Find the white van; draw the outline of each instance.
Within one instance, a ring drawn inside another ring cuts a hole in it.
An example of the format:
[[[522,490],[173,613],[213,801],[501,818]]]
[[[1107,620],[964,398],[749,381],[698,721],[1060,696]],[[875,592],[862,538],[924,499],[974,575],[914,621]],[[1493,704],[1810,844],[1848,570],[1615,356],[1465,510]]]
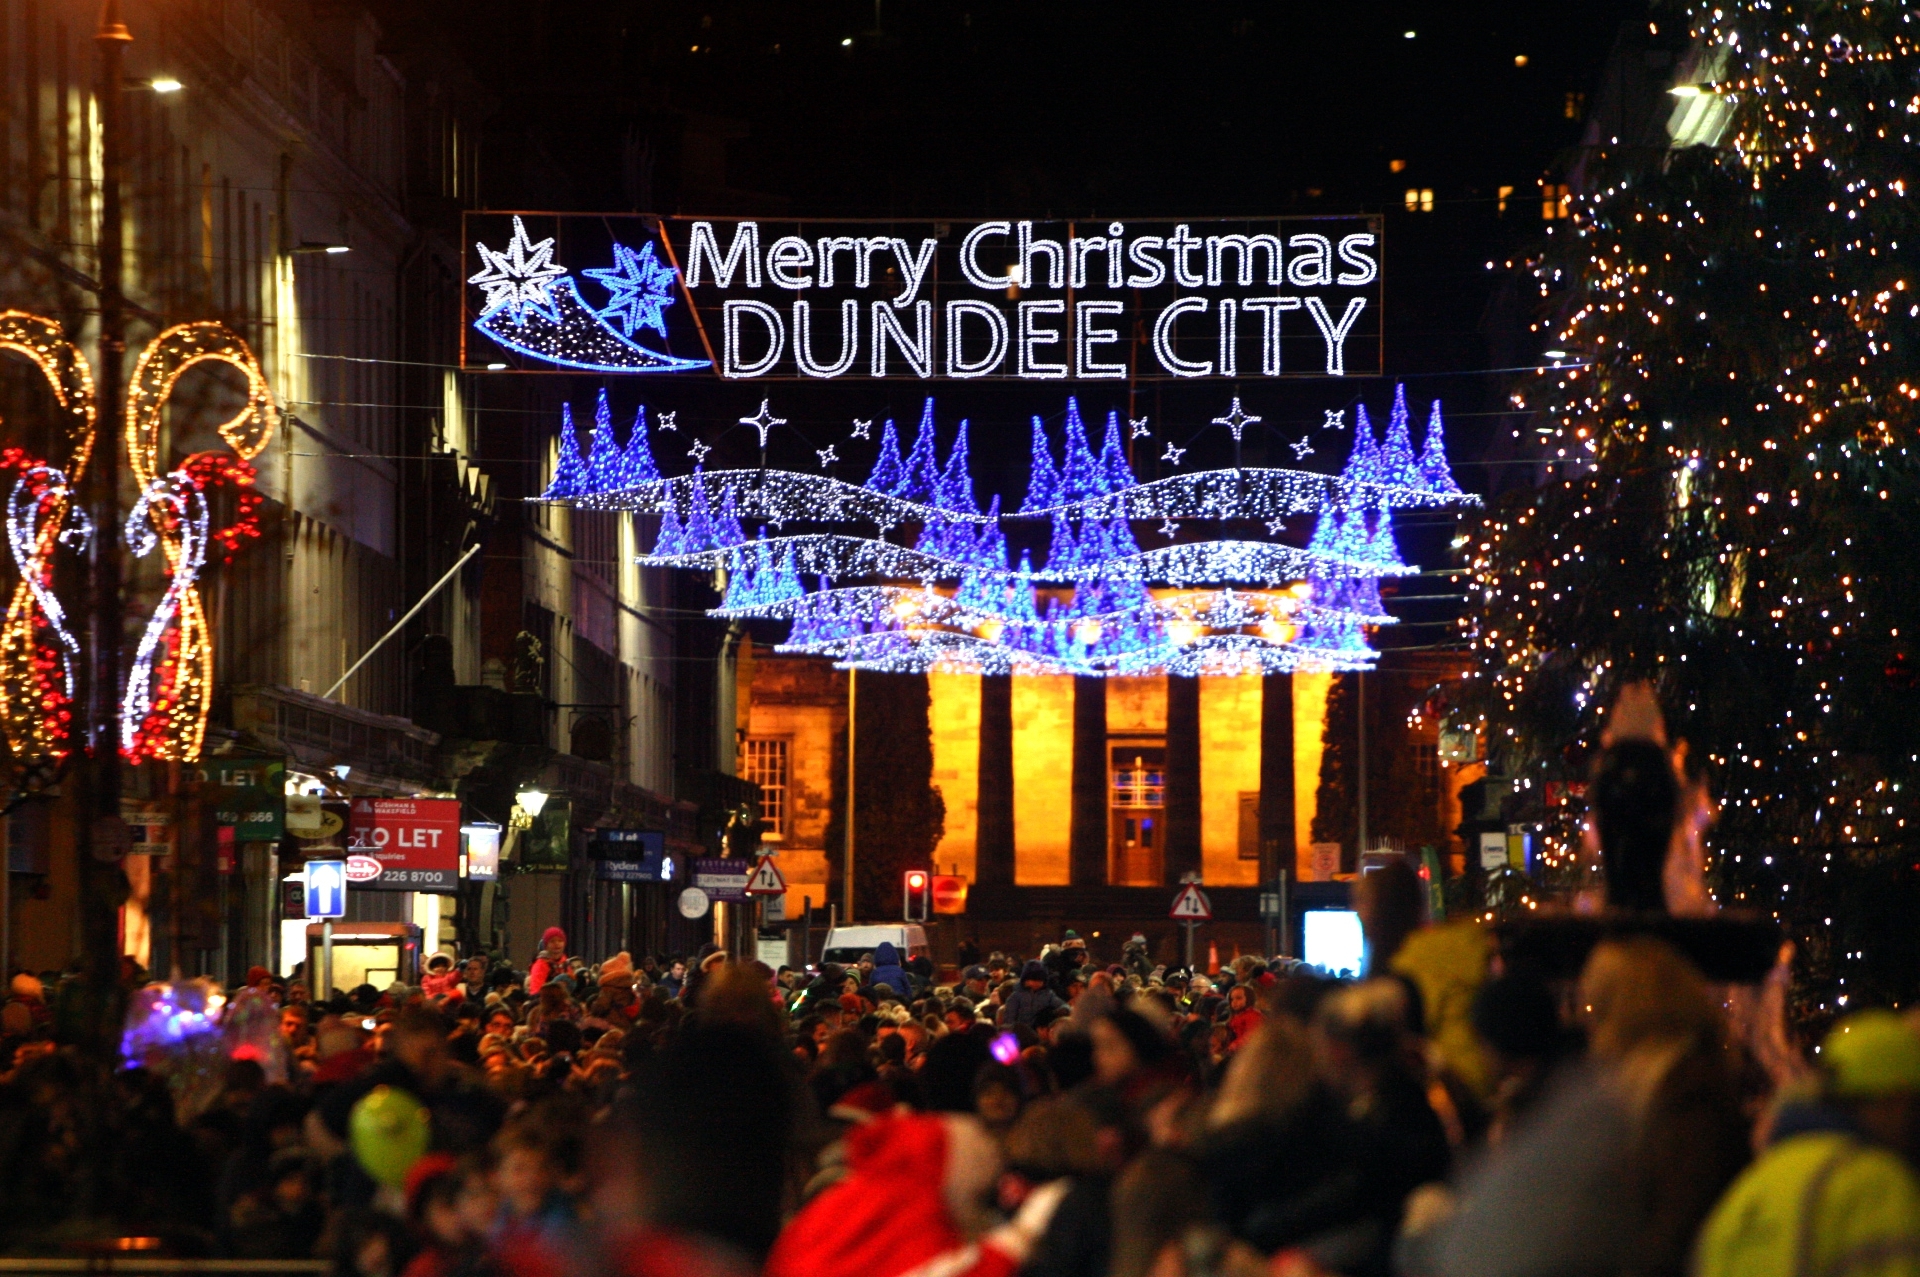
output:
[[[929,954],[925,929],[916,923],[835,927],[829,932],[821,961],[848,966],[856,964],[862,956],[870,955],[881,943],[892,943],[903,962]]]

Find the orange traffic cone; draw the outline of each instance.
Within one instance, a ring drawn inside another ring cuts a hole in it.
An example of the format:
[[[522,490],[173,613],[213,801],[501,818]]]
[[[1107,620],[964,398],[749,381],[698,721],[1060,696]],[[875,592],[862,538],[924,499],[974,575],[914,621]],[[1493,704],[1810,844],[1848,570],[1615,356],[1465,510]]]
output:
[[[1210,940],[1208,946],[1208,965],[1207,969],[1209,975],[1217,975],[1220,970],[1220,964],[1217,943]]]

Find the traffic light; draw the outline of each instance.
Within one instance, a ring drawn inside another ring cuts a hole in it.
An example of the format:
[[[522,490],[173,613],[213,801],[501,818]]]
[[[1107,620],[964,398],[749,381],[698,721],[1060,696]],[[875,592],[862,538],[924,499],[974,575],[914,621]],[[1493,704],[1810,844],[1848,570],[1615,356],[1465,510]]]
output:
[[[929,919],[931,911],[931,876],[927,870],[912,869],[905,872],[903,882],[903,920],[910,922],[924,922]]]

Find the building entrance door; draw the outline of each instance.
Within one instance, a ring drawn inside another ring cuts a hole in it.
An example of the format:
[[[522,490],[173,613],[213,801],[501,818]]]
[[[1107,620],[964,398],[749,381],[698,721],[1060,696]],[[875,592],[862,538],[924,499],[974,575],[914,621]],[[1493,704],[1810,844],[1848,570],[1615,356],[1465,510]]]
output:
[[[1110,852],[1109,883],[1125,886],[1158,886],[1163,881],[1165,768],[1165,748],[1163,743],[1117,743],[1110,745]]]

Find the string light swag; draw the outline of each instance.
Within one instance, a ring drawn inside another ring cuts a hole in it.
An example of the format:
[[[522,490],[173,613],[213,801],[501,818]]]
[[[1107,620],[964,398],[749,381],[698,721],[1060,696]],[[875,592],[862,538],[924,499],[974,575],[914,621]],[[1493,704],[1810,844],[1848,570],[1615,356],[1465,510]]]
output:
[[[864,485],[823,474],[772,468],[658,474],[646,445],[644,411],[621,446],[603,391],[584,455],[570,408],[563,409],[558,461],[543,499],[588,508],[658,514],[658,531],[641,564],[717,573],[725,588],[715,616],[790,622],[784,650],[828,656],[844,665],[884,671],[960,667],[1026,673],[1195,673],[1366,668],[1375,658],[1367,631],[1394,621],[1381,604],[1380,579],[1414,572],[1398,552],[1392,525],[1394,509],[1469,504],[1447,468],[1437,403],[1420,453],[1413,446],[1404,393],[1397,394],[1383,441],[1362,416],[1340,475],[1262,467],[1187,472],[1141,484],[1133,472],[1119,413],[1108,413],[1098,450],[1077,402],[1069,398],[1059,447],[1040,416],[1033,418],[1028,485],[1017,512],[1004,513],[997,494],[983,510],[970,475],[968,422],[960,421],[942,458],[933,401],[927,399],[908,448],[894,420],[882,420],[873,467]],[[1218,534],[1176,541],[1185,520],[1208,526],[1256,518],[1277,538],[1290,515],[1317,518],[1306,547]],[[1018,524],[1045,530],[1046,552],[1012,551],[1005,533]],[[1170,543],[1142,550],[1133,524],[1156,522]],[[1237,402],[1218,423],[1243,428],[1259,421]],[[769,535],[790,520],[831,529]],[[747,425],[780,425],[765,403]],[[831,447],[816,452],[823,468],[841,459]],[[909,539],[888,539],[895,528],[918,529]]]

